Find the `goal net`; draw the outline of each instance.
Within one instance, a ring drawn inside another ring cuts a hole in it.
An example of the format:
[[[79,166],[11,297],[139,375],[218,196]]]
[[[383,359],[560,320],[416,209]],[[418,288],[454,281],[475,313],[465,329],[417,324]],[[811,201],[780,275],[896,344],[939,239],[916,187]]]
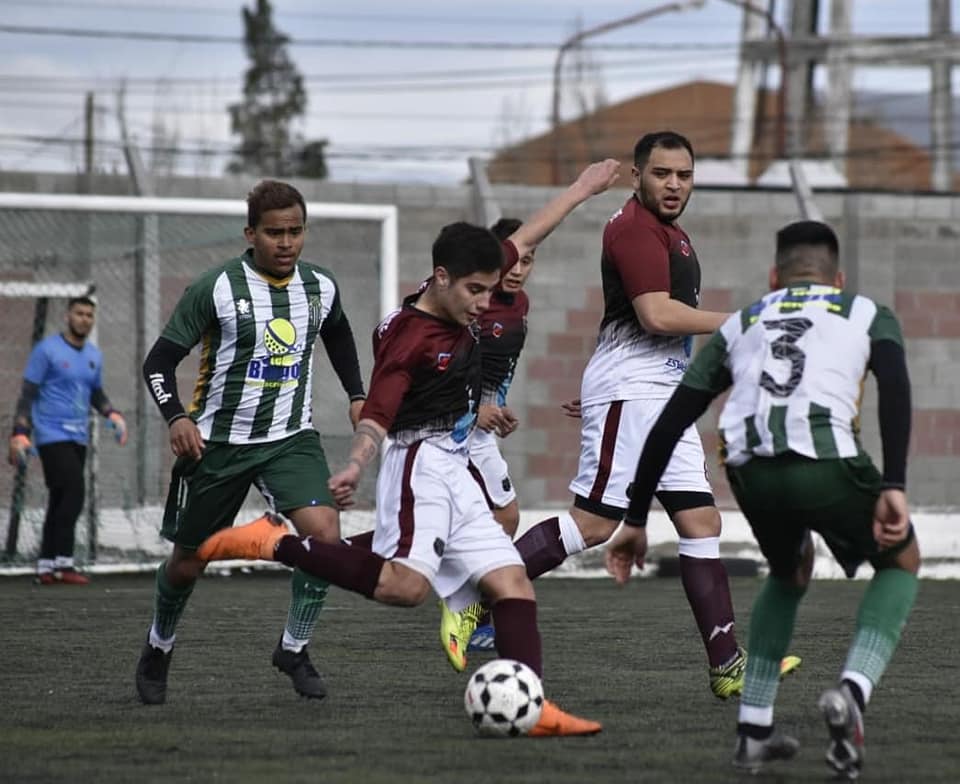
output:
[[[131,437],[123,449],[106,435],[101,417],[92,418],[85,508],[77,524],[75,557],[80,565],[94,572],[149,568],[170,549],[158,532],[173,459],[165,427],[144,386],[139,368],[185,287],[202,272],[240,254],[246,247],[242,231],[246,217],[246,202],[229,200],[0,193],[0,326],[4,337],[0,344],[0,398],[7,408],[1,414],[9,432],[26,362],[34,342],[63,328],[67,299],[95,288],[97,319],[93,340],[104,354],[103,390],[126,417]],[[303,259],[333,271],[355,336],[362,369],[372,367],[370,335],[381,317],[395,306],[397,283],[397,211],[394,205],[307,203],[308,229]],[[40,461],[32,456],[24,473],[9,467],[0,476],[0,574],[30,571],[40,547],[47,498]],[[344,463],[351,437],[347,400],[318,340],[313,387],[314,420],[332,468]],[[189,400],[199,363],[197,349],[177,368],[181,399]],[[373,505],[373,472],[369,472],[359,492],[360,507]],[[263,511],[263,501],[252,491],[240,515],[253,517]]]

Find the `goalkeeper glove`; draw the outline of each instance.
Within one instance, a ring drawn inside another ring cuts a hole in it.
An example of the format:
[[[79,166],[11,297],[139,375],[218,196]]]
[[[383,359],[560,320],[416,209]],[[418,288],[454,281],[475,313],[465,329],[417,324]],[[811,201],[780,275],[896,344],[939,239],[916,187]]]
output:
[[[124,418],[119,412],[114,410],[107,415],[107,426],[113,430],[115,439],[120,446],[124,446],[127,442],[127,434],[128,436],[127,426]]]
[[[32,445],[28,436],[24,433],[15,433],[10,437],[9,448],[9,463],[14,466],[22,467],[26,466],[28,457],[32,452]]]

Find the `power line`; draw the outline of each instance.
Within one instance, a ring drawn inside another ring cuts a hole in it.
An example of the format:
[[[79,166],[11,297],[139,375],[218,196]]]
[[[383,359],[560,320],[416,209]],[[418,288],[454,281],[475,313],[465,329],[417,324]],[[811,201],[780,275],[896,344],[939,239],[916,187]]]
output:
[[[281,35],[276,37],[275,42],[283,45],[325,48],[432,50],[543,51],[554,53],[558,46],[552,43],[507,41],[389,40],[330,38],[294,38]],[[10,34],[156,42],[244,45],[243,37],[206,34],[193,34],[58,27],[0,24],[0,31]],[[636,51],[638,46],[648,50],[687,50],[730,49],[731,43],[689,42],[668,43],[653,41],[624,44],[608,43],[593,44],[590,48],[614,51]]]

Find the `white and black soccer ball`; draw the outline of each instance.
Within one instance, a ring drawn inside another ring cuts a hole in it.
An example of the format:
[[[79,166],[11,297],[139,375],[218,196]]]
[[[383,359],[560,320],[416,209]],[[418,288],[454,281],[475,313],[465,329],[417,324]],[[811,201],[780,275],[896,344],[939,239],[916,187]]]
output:
[[[495,659],[484,664],[471,675],[464,696],[465,709],[478,733],[485,736],[512,737],[527,734],[539,721],[544,698],[541,680],[531,668],[520,662],[509,659]]]

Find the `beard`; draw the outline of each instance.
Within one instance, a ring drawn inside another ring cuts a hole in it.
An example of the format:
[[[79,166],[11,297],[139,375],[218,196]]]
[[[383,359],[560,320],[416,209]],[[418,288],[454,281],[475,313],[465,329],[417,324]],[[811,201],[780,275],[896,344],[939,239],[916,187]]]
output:
[[[638,194],[641,204],[657,216],[657,218],[666,223],[671,223],[679,218],[685,209],[689,201],[690,193],[688,192],[686,199],[683,200],[678,211],[675,215],[664,215],[656,199],[646,190],[643,180],[641,179]]]

